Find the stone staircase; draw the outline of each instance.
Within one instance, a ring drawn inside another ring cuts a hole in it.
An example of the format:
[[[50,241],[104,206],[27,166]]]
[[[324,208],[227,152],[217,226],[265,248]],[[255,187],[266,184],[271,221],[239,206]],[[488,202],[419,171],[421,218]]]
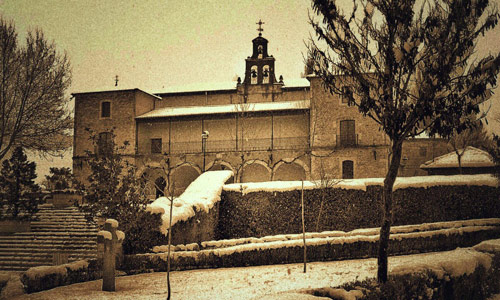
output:
[[[36,221],[31,221],[31,232],[21,232],[10,234],[0,234],[0,271],[23,271],[35,266],[50,265],[59,264],[84,259],[95,258],[97,254],[97,226],[86,221],[84,215],[75,207],[56,208],[51,204],[44,204],[39,206],[39,212],[35,215]]]

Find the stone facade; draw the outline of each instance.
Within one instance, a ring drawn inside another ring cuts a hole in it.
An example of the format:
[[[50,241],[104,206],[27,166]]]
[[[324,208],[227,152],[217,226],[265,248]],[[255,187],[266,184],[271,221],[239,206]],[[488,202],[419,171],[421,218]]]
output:
[[[253,54],[246,59],[246,69],[244,81],[239,79],[232,87],[173,91],[152,95],[138,89],[81,93],[75,94],[75,121],[73,169],[77,178],[84,181],[88,174],[88,168],[85,163],[86,151],[97,151],[89,139],[88,128],[104,140],[108,139],[106,133],[113,129],[116,136],[114,142],[119,145],[128,140],[129,146],[121,153],[139,168],[139,175],[144,175],[162,189],[169,185],[166,170],[170,168],[170,181],[175,183],[176,194],[180,192],[204,170],[231,169],[235,174],[234,181],[245,182],[255,181],[341,178],[384,177],[388,166],[388,139],[373,120],[362,116],[355,107],[349,106],[341,96],[331,94],[323,88],[319,78],[309,77],[296,84],[289,84],[281,78],[275,79],[274,58],[267,53],[267,40],[260,36],[253,40]],[[407,141],[404,146],[401,176],[421,175],[420,164],[433,157],[447,152],[441,140],[428,139]],[[162,194],[151,187],[151,197]],[[203,138],[202,132],[208,133],[208,137]]]

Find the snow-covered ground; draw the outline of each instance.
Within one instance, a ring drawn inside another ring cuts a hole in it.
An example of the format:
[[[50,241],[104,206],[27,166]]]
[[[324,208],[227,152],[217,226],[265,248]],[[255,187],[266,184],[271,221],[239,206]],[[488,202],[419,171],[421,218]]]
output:
[[[251,267],[183,271],[171,273],[172,299],[176,300],[187,299],[259,299],[265,295],[286,291],[307,288],[317,288],[335,286],[358,279],[362,280],[368,277],[376,277],[377,259],[360,259],[341,261],[308,263],[307,273],[303,274],[303,264],[294,264]],[[150,273],[138,275],[119,277],[116,282],[117,292],[101,292],[102,280],[76,284],[29,295],[23,295],[14,299],[146,299],[166,299],[166,273]],[[472,263],[488,264],[487,255],[467,249],[459,249],[454,251],[390,257],[389,262],[390,269],[399,272],[403,270],[411,270],[412,265],[433,265],[432,269],[441,268],[445,270],[458,259],[464,256],[481,257]],[[463,268],[453,266],[449,273],[469,272],[471,261]],[[284,297],[279,299],[291,299],[289,294],[288,298]],[[308,299],[305,294],[302,299]],[[272,297],[267,299],[278,299]]]

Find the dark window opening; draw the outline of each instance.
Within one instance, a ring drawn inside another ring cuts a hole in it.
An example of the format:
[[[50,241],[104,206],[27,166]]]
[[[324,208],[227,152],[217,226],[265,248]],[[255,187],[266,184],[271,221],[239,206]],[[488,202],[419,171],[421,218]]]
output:
[[[353,161],[349,160],[347,160],[342,162],[342,178],[345,179],[353,179],[354,177],[354,170]]]
[[[343,146],[352,146],[356,145],[355,123],[355,121],[353,120],[345,120],[340,122],[340,144]]]
[[[99,136],[97,144],[97,154],[102,155],[107,155],[112,154],[113,150],[113,137],[111,132],[101,132],[103,133],[99,133]]]
[[[151,139],[151,153],[154,154],[161,154],[162,152],[162,139],[160,138],[158,139]]]
[[[111,110],[110,112],[111,107],[111,103],[108,101],[106,101],[101,103],[101,118],[110,118],[111,116]]]

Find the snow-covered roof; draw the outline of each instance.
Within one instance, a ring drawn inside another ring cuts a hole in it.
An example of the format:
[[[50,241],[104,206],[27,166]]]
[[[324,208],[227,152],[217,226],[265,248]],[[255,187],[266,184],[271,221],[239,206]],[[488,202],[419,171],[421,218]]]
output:
[[[310,100],[303,100],[299,101],[291,101],[269,102],[238,104],[213,105],[207,106],[172,107],[168,107],[157,109],[136,117],[137,119],[157,118],[196,115],[221,114],[245,112],[277,111],[292,110],[302,110],[310,108]]]
[[[183,85],[173,86],[168,87],[161,91],[154,94],[161,95],[165,94],[186,93],[204,92],[219,91],[228,91],[232,90],[236,91],[237,83],[236,81],[229,81],[225,82],[215,82],[195,83]],[[292,79],[284,80],[283,88],[306,87],[310,86],[309,80],[305,78],[298,78]]]
[[[91,91],[81,92],[75,92],[70,95],[74,95],[86,94],[99,93],[104,93],[123,92],[127,92],[138,91],[160,100],[162,99],[162,98],[154,94],[145,91],[145,90],[138,88],[128,88],[122,89],[124,88],[117,89],[119,88],[114,89],[105,88],[101,89],[96,89]]]
[[[461,157],[461,167],[491,167],[495,166],[493,159],[489,153],[483,150],[471,146],[465,147],[465,151],[462,149],[458,150],[459,153],[463,153]],[[457,153],[454,151],[449,153],[435,158],[422,164],[420,168],[424,169],[439,168],[458,168],[458,158]]]

